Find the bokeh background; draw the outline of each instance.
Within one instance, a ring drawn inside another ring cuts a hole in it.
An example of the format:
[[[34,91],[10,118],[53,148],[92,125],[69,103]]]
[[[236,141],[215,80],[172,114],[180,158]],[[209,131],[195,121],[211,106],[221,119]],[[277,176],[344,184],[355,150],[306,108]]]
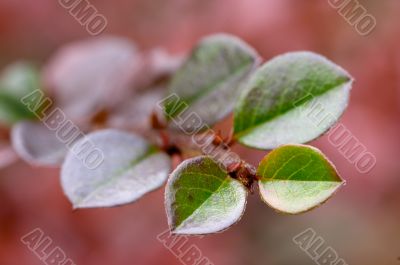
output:
[[[360,1],[377,20],[377,26],[369,36],[361,36],[324,0],[117,0],[113,1],[91,0],[92,4],[108,19],[108,25],[103,34],[124,36],[134,41],[143,49],[161,46],[173,53],[187,52],[203,36],[218,32],[225,32],[238,35],[256,48],[265,60],[284,52],[298,50],[310,50],[323,54],[349,71],[356,79],[349,108],[340,121],[377,157],[377,164],[369,174],[362,174],[331,145],[325,136],[312,143],[324,151],[335,164],[347,183],[330,201],[314,211],[297,216],[286,216],[277,213],[262,203],[256,194],[250,197],[246,212],[241,221],[226,232],[190,240],[216,265],[305,265],[314,263],[291,239],[310,226],[349,264],[358,265],[400,265],[400,216],[399,205],[400,167],[399,124],[400,98],[400,4],[398,0]],[[136,203],[117,208],[73,211],[60,186],[59,169],[36,168],[19,161],[0,170],[0,265],[44,264],[20,242],[21,236],[39,226],[77,265],[182,264],[156,238],[167,228],[162,189],[148,195]],[[66,43],[91,36],[74,18],[54,0],[0,0],[0,65],[4,66],[19,59],[26,59],[43,65],[57,49]],[[238,148],[238,152],[255,164],[264,156],[264,152]]]

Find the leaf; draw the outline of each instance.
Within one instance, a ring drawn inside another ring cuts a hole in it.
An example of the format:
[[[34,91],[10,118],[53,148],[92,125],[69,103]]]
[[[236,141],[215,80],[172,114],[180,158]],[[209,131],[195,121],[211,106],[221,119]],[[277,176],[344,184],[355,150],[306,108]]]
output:
[[[41,123],[26,121],[15,124],[12,129],[11,137],[13,146],[18,155],[25,161],[31,164],[41,166],[59,166],[63,161],[68,149],[66,144],[56,134],[56,132],[49,129]],[[68,135],[68,137],[75,138],[76,132],[73,132],[72,136]]]
[[[258,55],[253,49],[241,40],[233,36],[227,35],[219,34],[203,39],[192,52],[188,59],[173,77],[169,87],[169,95],[176,95],[179,99],[174,101],[168,100],[165,102],[164,107],[166,118],[170,120],[187,115],[194,112],[201,118],[202,124],[193,124],[192,129],[199,129],[203,127],[204,123],[211,126],[231,112],[239,92],[239,85],[259,63]],[[178,126],[172,122],[170,126],[176,129]]]
[[[185,60],[185,56],[180,54],[176,55],[175,54],[171,54],[163,48],[158,47],[149,51],[145,56],[147,61],[145,70],[147,75],[148,81],[144,82],[151,86],[153,82],[159,79],[164,77],[168,77],[176,72]]]
[[[230,177],[227,172],[223,169],[210,157],[201,156],[184,161],[171,175],[166,186],[166,205],[168,221],[170,227],[173,233],[178,234],[205,234],[218,232],[228,228],[240,219],[244,211],[246,203],[247,192],[243,185],[236,180]]]
[[[134,84],[142,66],[142,59],[134,43],[127,39],[123,38],[107,36],[103,36],[75,42],[62,47],[51,59],[45,68],[44,75],[46,84],[58,105],[66,114],[68,118],[75,122],[80,121],[84,122],[92,117],[99,111],[116,105],[130,93],[130,87]]]
[[[335,168],[327,158],[317,149],[309,146],[301,145],[286,145],[278,148],[269,153],[260,163],[257,173],[260,178],[259,185],[260,193],[263,200],[269,205],[275,209],[284,213],[295,214],[307,211],[325,202],[344,182],[338,174]]]
[[[151,128],[150,118],[153,111],[156,110],[156,105],[163,97],[165,93],[164,87],[156,87],[139,92],[127,99],[119,105],[113,109],[109,116],[107,123],[109,127],[115,128],[128,129],[133,129],[137,132],[148,132]]]
[[[0,124],[7,125],[11,125],[22,120],[31,120],[36,118],[35,113],[29,110],[27,106],[22,103],[21,99],[33,91],[41,88],[39,74],[38,70],[32,65],[26,62],[18,62],[12,64],[5,69],[3,71],[0,78]]]
[[[61,178],[62,186],[66,195],[76,208],[107,207],[121,205],[135,201],[147,193],[160,187],[166,180],[170,171],[171,163],[170,158],[165,154],[159,151],[140,137],[136,135],[109,129],[92,133],[78,141],[67,155],[61,170]],[[104,155],[99,166],[94,168],[90,167],[84,162],[87,157],[79,154],[79,150],[83,150],[84,146],[89,144]]]
[[[260,149],[273,149],[280,145],[288,143],[303,143],[313,140],[328,130],[339,118],[347,107],[352,82],[352,78],[346,71],[319,55],[309,52],[293,52],[274,58],[259,69],[252,77],[248,83],[235,109],[234,116],[234,130],[236,139],[241,143],[247,146]]]

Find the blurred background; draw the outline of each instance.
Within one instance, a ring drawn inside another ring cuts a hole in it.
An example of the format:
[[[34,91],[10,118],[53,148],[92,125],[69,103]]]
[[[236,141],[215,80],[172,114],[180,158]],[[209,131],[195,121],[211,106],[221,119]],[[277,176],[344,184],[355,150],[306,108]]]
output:
[[[293,237],[310,227],[349,264],[377,265],[400,265],[400,191],[399,135],[400,87],[400,2],[396,0],[372,1],[358,1],[377,19],[377,27],[367,36],[362,36],[325,0],[204,0],[200,1],[184,0],[90,0],[91,4],[107,18],[108,23],[103,34],[122,36],[134,41],[142,49],[163,47],[173,54],[187,53],[201,37],[218,32],[225,32],[238,35],[257,49],[265,60],[286,51],[309,50],[323,54],[349,71],[356,80],[352,93],[350,105],[341,121],[377,159],[376,166],[367,174],[359,173],[324,136],[312,143],[323,151],[332,160],[347,183],[332,199],[316,210],[297,216],[286,216],[277,213],[262,203],[257,194],[251,195],[245,214],[239,223],[223,233],[189,240],[215,265],[304,265],[315,263],[292,241]],[[73,211],[60,186],[59,169],[31,166],[19,160],[0,169],[0,265],[44,264],[19,241],[22,236],[38,226],[78,265],[183,264],[157,240],[157,235],[166,230],[167,224],[163,201],[163,189],[151,193],[136,203],[117,208]],[[56,0],[0,0],[0,67],[21,59],[33,61],[40,66],[44,65],[59,48],[70,42],[92,37]],[[256,165],[265,152],[235,148],[243,157]]]

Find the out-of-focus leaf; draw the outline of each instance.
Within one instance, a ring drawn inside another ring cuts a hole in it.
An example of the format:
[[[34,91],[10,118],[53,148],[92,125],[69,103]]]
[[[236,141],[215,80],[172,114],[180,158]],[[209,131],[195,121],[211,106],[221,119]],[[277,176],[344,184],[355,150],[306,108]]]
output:
[[[57,132],[49,129],[42,123],[25,121],[17,124],[12,128],[11,138],[14,149],[23,160],[31,164],[41,166],[60,166],[68,150],[66,145],[70,141],[63,141],[57,134]],[[79,130],[69,131],[72,133],[67,133],[64,139],[68,140],[68,138],[74,139],[78,139],[78,137],[74,137],[74,134],[78,136]]]
[[[160,187],[165,181],[171,169],[170,157],[159,151],[140,137],[136,135],[109,129],[92,133],[83,138],[77,142],[67,156],[62,167],[61,176],[62,186],[66,195],[76,208],[107,207],[120,205],[132,202],[138,199],[147,193]],[[85,162],[85,158],[76,154],[89,143],[105,156],[97,168],[90,169]]]
[[[161,100],[165,94],[165,90],[163,87],[159,87],[146,90],[136,94],[129,98],[120,105],[111,111],[110,116],[108,120],[108,124],[111,128],[126,129],[135,129],[136,131],[145,132],[151,128],[150,118],[153,111],[157,109],[157,102]]]
[[[147,66],[146,73],[148,76],[147,82],[150,86],[153,81],[163,77],[167,77],[175,73],[183,63],[185,59],[185,55],[175,55],[168,53],[165,49],[161,48],[156,48],[146,53]]]
[[[326,131],[336,122],[347,107],[352,81],[351,76],[343,69],[319,55],[309,52],[295,52],[279,56],[266,63],[252,77],[248,83],[236,107],[234,115],[234,129],[237,140],[244,145],[260,149],[272,149],[280,145],[288,143],[302,143],[310,141],[316,138]],[[317,120],[315,111],[322,112]]]
[[[299,145],[285,145],[274,150],[267,155],[260,163],[257,174],[261,179],[259,183],[260,194],[263,200],[269,205],[278,211],[291,214],[295,214],[307,211],[323,203],[344,183],[331,163],[318,149],[309,146]]]
[[[98,37],[69,44],[61,48],[54,56],[47,65],[45,69],[45,79],[46,85],[55,99],[58,106],[66,113],[67,117],[75,121],[86,120],[90,118],[100,110],[106,108],[113,106],[129,95],[129,90],[137,78],[143,63],[141,55],[138,53],[135,45],[127,39],[107,36],[108,37]]]
[[[169,225],[173,233],[178,234],[203,234],[219,232],[229,227],[240,219],[244,211],[246,203],[247,192],[244,186],[239,182],[229,176],[227,172],[223,169],[210,157],[202,156],[184,161],[171,175],[168,181],[166,189],[166,207]]]
[[[30,120],[36,118],[35,112],[30,111],[27,106],[22,103],[21,99],[36,90],[41,88],[39,74],[38,70],[34,66],[29,63],[23,62],[17,62],[4,69],[0,77],[0,124],[7,125],[11,125],[22,120]]]
[[[204,124],[212,125],[223,118],[232,111],[234,104],[239,92],[239,85],[259,63],[258,55],[253,49],[241,40],[235,37],[228,35],[219,34],[204,39],[199,43],[185,63],[176,73],[173,77],[169,87],[168,95],[173,96],[178,96],[165,101],[164,105],[166,118],[170,120],[179,116],[189,115],[194,112],[202,119],[201,125],[197,122],[191,125],[193,129],[200,129]],[[172,122],[171,124],[173,128],[178,127]],[[187,123],[185,127],[191,127]],[[189,107],[185,110],[185,106]]]
[[[24,96],[41,87],[40,82],[40,78],[38,69],[30,63],[21,61],[12,64],[5,68],[2,73],[0,79],[5,91],[6,91],[11,95],[18,97]]]

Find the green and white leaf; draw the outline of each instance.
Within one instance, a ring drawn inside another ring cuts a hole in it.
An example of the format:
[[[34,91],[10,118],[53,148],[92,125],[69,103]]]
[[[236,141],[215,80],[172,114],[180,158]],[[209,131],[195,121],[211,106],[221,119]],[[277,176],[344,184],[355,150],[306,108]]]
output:
[[[171,175],[166,186],[166,206],[168,221],[171,231],[176,234],[205,234],[219,232],[226,229],[238,221],[241,217],[245,209],[247,194],[245,187],[238,181],[230,177],[226,171],[210,157],[201,156],[184,161]]]
[[[331,197],[344,182],[338,174],[335,168],[327,158],[317,149],[309,146],[301,145],[284,145],[272,151],[261,161],[257,173],[260,178],[259,185],[260,194],[263,200],[274,209],[284,213],[295,214],[307,211],[321,204]]]
[[[240,91],[239,87],[242,81],[246,79],[259,63],[259,59],[258,55],[254,49],[244,42],[236,37],[224,34],[217,34],[204,39],[196,46],[187,60],[174,75],[169,86],[168,95],[176,95],[179,100],[170,101],[166,101],[164,105],[164,109],[167,120],[175,119],[179,116],[181,118],[194,112],[199,116],[204,124],[200,125],[198,123],[186,126],[192,127],[192,129],[200,129],[205,124],[210,126],[222,119],[232,111]],[[171,127],[175,128],[180,127],[171,121]]]
[[[68,154],[62,167],[61,174],[61,178],[62,186],[66,195],[76,208],[107,207],[120,205],[132,202],[138,199],[147,193],[160,187],[166,180],[171,169],[171,162],[169,156],[164,153],[159,151],[142,138],[136,135],[109,129],[92,133],[83,138],[76,143]],[[96,168],[87,162],[91,161],[90,152],[95,149],[100,151],[103,156],[103,158]],[[91,150],[85,152],[80,150]],[[89,145],[91,148],[84,148]]]
[[[344,70],[322,56],[309,52],[292,52],[277,57],[268,62],[256,72],[248,83],[235,109],[234,116],[234,130],[237,140],[244,145],[255,148],[269,150],[286,143],[305,143],[318,137],[329,129],[339,118],[347,107],[353,78]]]
[[[11,125],[22,120],[31,120],[36,118],[35,113],[29,110],[29,108],[22,103],[21,99],[25,96],[36,90],[41,88],[39,73],[37,69],[31,64],[24,62],[19,62],[12,64],[3,70],[0,79],[0,124],[7,125]]]

